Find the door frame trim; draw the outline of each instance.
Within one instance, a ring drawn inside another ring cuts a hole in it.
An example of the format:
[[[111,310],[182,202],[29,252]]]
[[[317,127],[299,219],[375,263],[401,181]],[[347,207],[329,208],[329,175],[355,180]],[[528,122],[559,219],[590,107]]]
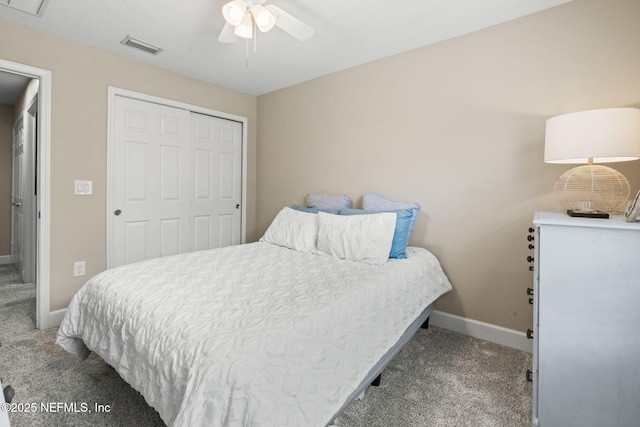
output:
[[[113,192],[112,183],[114,175],[114,149],[116,105],[116,96],[120,96],[186,110],[202,114],[240,122],[242,126],[242,146],[241,201],[242,205],[241,218],[241,243],[246,243],[247,184],[247,134],[248,118],[182,102],[133,91],[112,86],[108,86],[107,151],[106,211],[106,249],[107,255],[106,266],[107,270],[113,267],[113,210]]]
[[[38,91],[38,116],[37,120],[38,130],[37,140],[38,148],[38,190],[37,203],[39,215],[37,226],[36,301],[36,327],[41,330],[49,328],[51,324],[50,301],[50,240],[51,224],[50,213],[51,187],[50,183],[51,135],[51,101],[52,75],[51,71],[0,59],[0,72],[5,72],[21,74],[39,80]]]

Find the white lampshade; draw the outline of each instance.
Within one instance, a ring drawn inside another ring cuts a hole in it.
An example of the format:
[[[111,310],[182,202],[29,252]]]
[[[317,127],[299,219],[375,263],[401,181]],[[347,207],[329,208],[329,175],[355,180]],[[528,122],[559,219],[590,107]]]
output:
[[[243,19],[239,24],[235,26],[234,34],[238,36],[243,38],[250,39],[253,37],[253,24],[252,19],[250,13],[246,13]]]
[[[640,158],[640,110],[632,108],[611,108],[571,113],[551,118],[546,121],[545,151],[544,158],[545,163],[582,163],[587,165],[578,167],[564,173],[556,182],[555,195],[568,211],[598,211],[610,213],[617,213],[624,210],[630,193],[629,183],[623,175],[610,167],[595,164],[635,160]]]
[[[250,9],[257,26],[262,32],[266,32],[270,30],[274,27],[276,20],[275,16],[264,7],[260,5],[253,5]]]
[[[233,26],[240,24],[245,16],[247,9],[247,5],[241,0],[233,0],[224,5],[222,9],[223,16],[228,23]]]
[[[546,123],[545,150],[544,159],[545,163],[563,163],[570,164],[589,163],[589,159],[593,158],[593,163],[607,163],[640,159],[640,110],[633,108],[611,108],[605,109],[591,110],[566,114],[548,119]]]

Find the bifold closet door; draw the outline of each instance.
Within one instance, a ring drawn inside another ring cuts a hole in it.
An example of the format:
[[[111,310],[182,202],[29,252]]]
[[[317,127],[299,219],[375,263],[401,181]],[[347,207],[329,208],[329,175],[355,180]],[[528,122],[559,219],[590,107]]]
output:
[[[241,230],[242,124],[235,121],[195,113],[191,113],[191,134],[193,185],[191,210],[192,214],[193,250],[202,250],[238,244],[241,242]]]
[[[190,251],[189,202],[189,144],[189,111],[118,96],[116,100],[113,193],[114,219],[113,254],[114,266]]]
[[[238,244],[241,240],[242,162],[242,123],[192,112],[187,110],[120,96],[116,96],[113,150],[113,213],[113,250],[112,254],[113,266],[174,254]]]

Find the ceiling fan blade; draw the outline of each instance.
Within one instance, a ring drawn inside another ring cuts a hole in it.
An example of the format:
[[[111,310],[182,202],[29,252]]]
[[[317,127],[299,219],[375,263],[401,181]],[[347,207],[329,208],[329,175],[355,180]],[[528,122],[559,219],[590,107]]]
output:
[[[307,40],[312,37],[315,31],[314,29],[278,7],[273,5],[266,5],[265,8],[271,12],[276,18],[275,26],[277,26],[297,39],[302,41]]]
[[[225,43],[233,43],[237,41],[238,40],[238,36],[234,33],[235,27],[229,24],[230,23],[225,23],[225,24],[218,38],[218,41]]]

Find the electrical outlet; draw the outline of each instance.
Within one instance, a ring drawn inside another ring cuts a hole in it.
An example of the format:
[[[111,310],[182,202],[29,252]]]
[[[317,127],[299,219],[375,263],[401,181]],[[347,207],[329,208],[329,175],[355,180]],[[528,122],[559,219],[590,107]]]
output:
[[[86,274],[86,262],[84,261],[80,261],[78,262],[74,262],[74,277],[78,277],[83,276]]]

